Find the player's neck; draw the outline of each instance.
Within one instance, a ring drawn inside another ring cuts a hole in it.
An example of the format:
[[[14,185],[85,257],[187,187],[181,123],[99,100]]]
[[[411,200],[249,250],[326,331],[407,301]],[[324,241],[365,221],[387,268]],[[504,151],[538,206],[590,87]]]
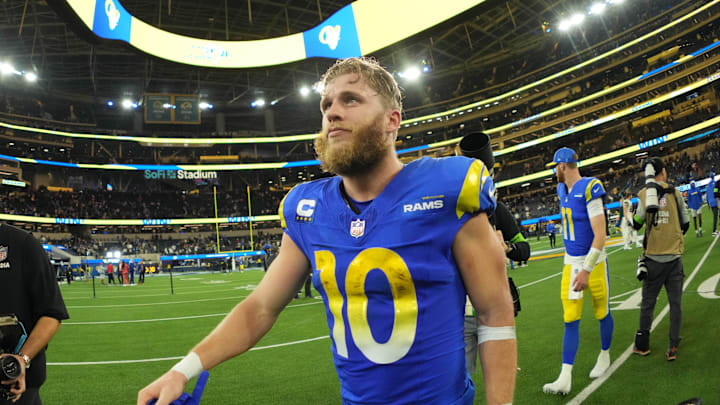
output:
[[[392,155],[388,155],[388,158],[382,160],[378,166],[370,172],[360,175],[342,176],[343,182],[348,196],[354,200],[360,202],[364,202],[372,200],[378,196],[395,176],[402,170],[403,166],[393,151]]]
[[[565,178],[565,183],[569,193],[570,189],[571,190],[575,183],[581,179],[581,177],[578,172],[573,172],[567,173],[566,171]]]

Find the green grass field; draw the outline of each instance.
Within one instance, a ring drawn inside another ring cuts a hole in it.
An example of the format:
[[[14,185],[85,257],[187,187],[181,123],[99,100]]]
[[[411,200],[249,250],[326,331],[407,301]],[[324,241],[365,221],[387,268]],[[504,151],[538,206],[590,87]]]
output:
[[[697,240],[691,226],[686,239],[686,252],[683,259],[686,279],[692,277],[683,297],[683,339],[676,362],[665,361],[669,318],[665,314],[651,337],[650,357],[622,356],[632,344],[639,317],[639,283],[635,278],[635,262],[640,250],[623,251],[621,247],[608,247],[611,285],[611,306],[616,324],[611,352],[618,369],[583,400],[575,397],[588,393],[591,381],[588,376],[598,353],[600,344],[598,323],[593,317],[591,304],[586,299],[581,332],[581,343],[574,369],[572,392],[566,398],[542,393],[542,385],[555,379],[560,369],[563,326],[559,291],[561,258],[531,261],[528,267],[511,270],[510,274],[520,288],[523,309],[517,319],[519,368],[514,403],[532,405],[571,403],[598,404],[675,404],[684,399],[699,396],[708,404],[720,404],[720,355],[716,349],[720,338],[720,289],[720,246],[709,249],[713,240],[706,212],[705,236]],[[41,392],[45,404],[135,404],[137,391],[163,373],[214,327],[262,278],[263,271],[249,271],[242,273],[174,276],[175,295],[170,295],[170,277],[148,277],[146,285],[125,287],[97,285],[97,298],[92,298],[92,283],[82,281],[61,287],[71,318],[65,322],[48,349],[48,379]],[[321,299],[304,299],[293,300],[274,327],[255,349],[212,370],[202,404],[339,404],[339,384],[331,359],[329,334]],[[482,376],[479,370],[474,377],[477,387],[476,404],[484,403]],[[536,251],[548,249],[547,238],[530,242]],[[664,290],[659,297],[655,313],[658,317],[667,302]],[[709,252],[703,266],[697,267],[705,253]]]

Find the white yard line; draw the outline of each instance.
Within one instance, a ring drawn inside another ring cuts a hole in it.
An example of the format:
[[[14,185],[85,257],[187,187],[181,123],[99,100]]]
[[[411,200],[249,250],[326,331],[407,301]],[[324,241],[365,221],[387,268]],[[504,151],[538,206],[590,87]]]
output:
[[[608,370],[600,377],[594,380],[575,397],[566,404],[570,405],[579,405],[585,400],[594,392],[631,356],[634,343],[632,343],[612,364]],[[683,292],[704,264],[713,248],[718,241],[718,237],[715,237],[702,258],[693,271],[686,279],[683,286]],[[669,305],[666,305],[660,313],[654,320],[651,329],[652,332],[669,312]]]
[[[227,300],[238,300],[247,296],[241,295],[237,296],[228,297],[220,298],[213,298],[193,300],[181,301],[145,303],[137,304],[123,304],[101,305],[91,305],[69,306],[65,307],[74,309],[85,308],[93,309],[102,308],[133,307],[140,306],[168,305],[202,302],[210,301]]]
[[[167,321],[182,320],[203,318],[224,316],[228,313],[217,313],[215,314],[211,314],[187,316],[181,317],[161,318],[130,320],[104,321],[73,322],[62,322],[63,325],[90,325],[113,324],[121,324],[138,323]],[[323,301],[317,301],[319,302],[314,302],[287,306],[287,308],[300,307],[319,304]]]
[[[78,366],[97,365],[120,364],[145,363],[150,362],[167,361],[178,360],[184,358],[184,354],[183,356],[178,356],[159,358],[127,360],[103,361],[79,362],[48,362],[47,365],[52,366]],[[310,342],[327,339],[330,337],[328,336],[322,336],[318,337],[290,342],[251,348],[250,351],[261,350],[287,346]]]

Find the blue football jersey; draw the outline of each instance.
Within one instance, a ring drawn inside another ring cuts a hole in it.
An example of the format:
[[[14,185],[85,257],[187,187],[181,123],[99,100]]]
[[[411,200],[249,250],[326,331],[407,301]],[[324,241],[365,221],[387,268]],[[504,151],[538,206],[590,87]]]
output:
[[[689,208],[694,209],[696,210],[701,208],[702,203],[702,196],[701,198],[700,190],[695,187],[691,187],[688,191],[688,204]]]
[[[573,185],[572,189],[568,191],[564,183],[558,184],[558,193],[561,209],[561,215],[563,227],[563,236],[566,249],[566,253],[572,256],[582,256],[587,254],[591,247],[594,236],[587,210],[587,204],[592,200],[604,196],[606,193],[602,184],[598,179],[590,177],[583,177]]]
[[[422,158],[406,165],[360,214],[355,214],[346,204],[340,191],[341,177],[332,177],[298,185],[287,194],[280,206],[281,222],[285,231],[312,263],[314,287],[322,294],[332,341],[333,358],[340,381],[343,404],[459,404],[474,388],[465,366],[463,330],[465,296],[466,292],[451,250],[457,232],[471,217],[481,212],[492,213],[495,207],[493,182],[481,161],[460,157],[440,159]]]

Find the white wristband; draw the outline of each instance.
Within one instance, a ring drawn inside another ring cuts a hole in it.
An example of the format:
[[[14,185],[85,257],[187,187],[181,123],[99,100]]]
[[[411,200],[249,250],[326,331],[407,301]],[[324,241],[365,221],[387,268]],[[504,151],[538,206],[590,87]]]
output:
[[[203,367],[200,359],[198,355],[193,350],[179,362],[173,366],[171,370],[177,371],[181,373],[186,377],[188,381],[194,378],[199,376],[203,371]]]
[[[583,269],[589,273],[593,270],[597,263],[601,255],[602,251],[596,248],[592,247],[588,253],[585,258],[583,265]]]
[[[482,325],[477,328],[478,338],[478,345],[488,341],[499,340],[516,340],[516,330],[514,326],[496,327],[490,327]]]

